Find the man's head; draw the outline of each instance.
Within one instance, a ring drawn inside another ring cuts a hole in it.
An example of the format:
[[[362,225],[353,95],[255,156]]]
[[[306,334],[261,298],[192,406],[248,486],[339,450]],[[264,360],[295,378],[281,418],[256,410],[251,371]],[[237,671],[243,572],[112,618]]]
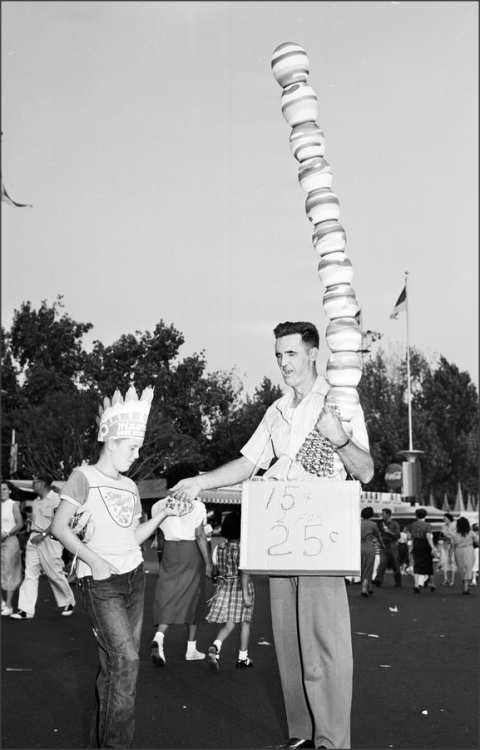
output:
[[[50,490],[53,482],[53,477],[47,473],[43,473],[41,474],[37,474],[33,479],[33,488],[35,492],[39,495],[43,496],[47,494]]]
[[[286,384],[294,388],[315,376],[316,378],[316,360],[318,355],[319,339],[318,329],[312,324],[307,322],[285,322],[277,325],[274,331],[275,339],[275,355],[283,377]]]
[[[382,509],[382,517],[384,521],[386,521],[390,520],[392,513],[391,509],[387,508],[383,508],[385,509]]]
[[[319,334],[315,325],[309,322],[291,322],[287,321],[276,326],[274,330],[274,334],[276,339],[286,336],[297,334],[301,336],[302,340],[307,347],[310,348],[314,347],[318,349],[319,347]]]

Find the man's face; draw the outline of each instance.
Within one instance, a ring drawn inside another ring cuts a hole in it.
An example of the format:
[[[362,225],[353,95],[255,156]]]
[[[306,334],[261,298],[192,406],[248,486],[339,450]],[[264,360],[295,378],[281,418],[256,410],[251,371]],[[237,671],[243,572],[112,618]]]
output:
[[[275,346],[275,355],[283,377],[285,382],[288,386],[295,387],[307,381],[312,376],[318,354],[318,350],[315,346],[310,348],[303,342],[300,334],[293,334],[276,339]]]
[[[32,484],[33,489],[38,495],[44,488],[44,483],[42,480],[36,479],[34,477]]]
[[[382,517],[384,522],[388,522],[390,519],[390,514],[384,511],[382,511]]]

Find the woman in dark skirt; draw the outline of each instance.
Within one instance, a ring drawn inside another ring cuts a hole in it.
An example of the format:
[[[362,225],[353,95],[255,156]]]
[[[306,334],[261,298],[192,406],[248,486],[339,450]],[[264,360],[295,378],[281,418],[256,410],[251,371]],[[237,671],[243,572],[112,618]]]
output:
[[[205,659],[206,655],[196,649],[196,639],[198,624],[204,619],[206,611],[205,576],[211,578],[213,565],[204,528],[206,521],[206,509],[202,501],[192,501],[193,510],[189,515],[189,522],[183,522],[186,516],[176,518],[174,523],[163,522],[159,527],[164,539],[153,605],[153,621],[156,632],[150,646],[152,662],[157,666],[164,666],[166,661],[164,649],[164,636],[170,624],[186,624],[188,628],[188,639],[185,660]],[[192,474],[191,464],[177,464],[166,473],[167,486],[171,487],[182,478]],[[169,500],[165,498],[156,503],[152,508],[152,513],[158,513]]]
[[[427,512],[424,508],[420,508],[415,511],[416,519],[408,528],[407,532],[413,543],[412,549],[412,553],[414,564],[414,593],[420,593],[420,576],[428,576],[427,582],[431,591],[437,590],[434,581],[434,576],[433,559],[436,553],[431,526],[424,520],[427,516]]]
[[[372,596],[373,592],[371,583],[374,569],[376,550],[376,544],[383,548],[383,544],[377,524],[372,519],[374,512],[372,506],[367,506],[361,510],[361,595],[365,597]]]

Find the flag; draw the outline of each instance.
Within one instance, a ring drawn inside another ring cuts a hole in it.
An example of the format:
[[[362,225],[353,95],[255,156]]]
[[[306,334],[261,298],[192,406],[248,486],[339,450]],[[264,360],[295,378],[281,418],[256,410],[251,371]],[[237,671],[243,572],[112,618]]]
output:
[[[11,199],[6,190],[4,185],[3,178],[2,179],[2,187],[1,200],[9,205],[16,207],[33,207],[29,204],[21,204],[16,202],[12,199]]]
[[[399,297],[393,310],[390,316],[391,319],[396,319],[399,312],[406,311],[406,284]]]

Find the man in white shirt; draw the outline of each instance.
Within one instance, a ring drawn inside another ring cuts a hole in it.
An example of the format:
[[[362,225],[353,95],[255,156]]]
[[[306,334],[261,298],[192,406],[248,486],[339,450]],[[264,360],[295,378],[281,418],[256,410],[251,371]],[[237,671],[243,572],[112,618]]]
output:
[[[338,408],[324,403],[329,386],[316,370],[319,342],[317,327],[307,322],[285,322],[275,327],[275,353],[285,384],[293,389],[270,406],[256,431],[241,451],[241,457],[209,472],[180,481],[171,491],[176,498],[192,500],[203,490],[239,483],[250,478],[259,467],[267,469],[263,479],[313,480],[308,461],[298,461],[299,450],[308,443],[319,445],[315,476],[342,482],[348,474],[364,483],[369,482],[374,472],[362,410],[360,404],[351,420],[351,438],[345,432]],[[349,748],[353,666],[349,609],[343,577],[310,576],[270,577],[271,612],[277,657],[284,696],[290,739],[284,744],[275,747],[298,748]]]
[[[25,558],[25,578],[19,590],[18,611],[9,617],[16,620],[29,619],[34,617],[38,595],[39,577],[42,570],[48,578],[58,607],[60,607],[62,616],[71,616],[75,605],[75,598],[66,578],[64,564],[62,557],[63,547],[61,543],[49,535],[55,511],[60,502],[60,496],[52,488],[52,479],[47,473],[33,478],[33,488],[38,494],[32,505],[31,525],[30,534],[26,547]]]

